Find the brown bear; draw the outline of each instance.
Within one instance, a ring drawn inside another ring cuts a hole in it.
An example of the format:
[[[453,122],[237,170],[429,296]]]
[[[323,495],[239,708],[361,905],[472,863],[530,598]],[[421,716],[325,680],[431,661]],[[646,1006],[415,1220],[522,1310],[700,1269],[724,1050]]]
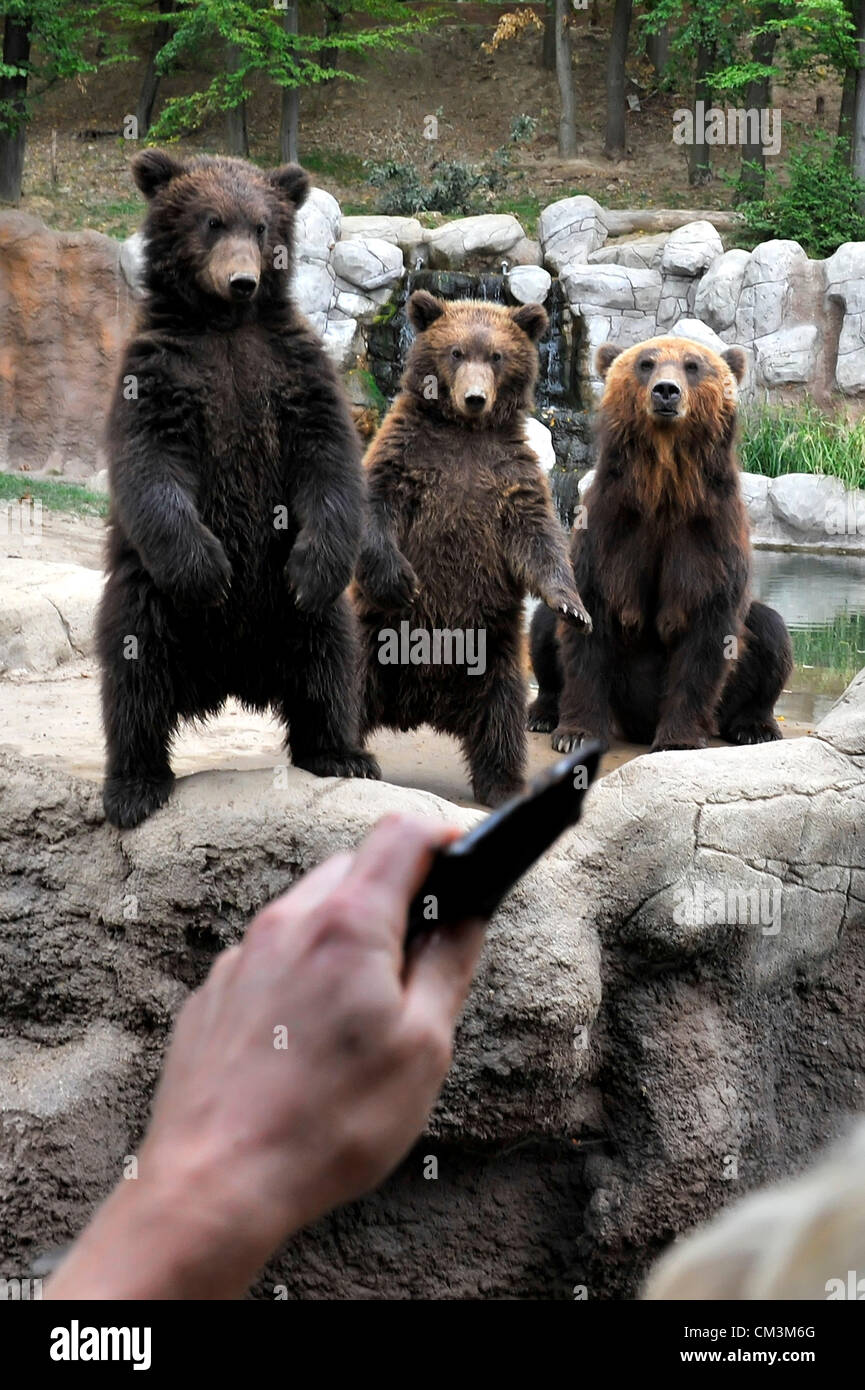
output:
[[[734,444],[738,387],[745,368],[743,351],[733,346],[720,355],[686,338],[659,337],[623,351],[609,343],[598,350],[598,370],[606,384],[600,407],[599,462],[571,541],[575,579],[593,616],[593,633],[582,636],[563,626],[550,609],[538,608],[531,626],[531,653],[540,692],[529,713],[530,729],[553,732],[553,748],[567,752],[588,737],[607,741],[614,721],[624,738],[651,745],[653,750],[703,748],[714,733],[737,744],[754,744],[782,737],[772,711],[793,665],[789,636],[780,615],[750,597],[750,547],[747,517],[740,492]]]
[[[526,755],[522,605],[527,591],[540,597],[581,629],[591,625],[574,584],[566,546],[543,472],[524,435],[525,412],[531,408],[538,363],[536,343],[548,324],[541,305],[505,306],[469,301],[445,302],[420,289],[410,297],[407,313],[415,333],[399,394],[366,457],[369,500],[368,521],[358,571],[357,602],[361,620],[365,678],[363,734],[383,725],[407,731],[424,723],[460,739],[469,763],[475,799],[494,806],[523,787]]]
[[[377,764],[360,748],[356,623],[346,595],[359,550],[364,501],[360,443],[336,375],[318,339],[289,299],[295,213],[307,194],[307,175],[293,164],[265,173],[237,159],[198,157],[183,163],[155,149],[136,156],[132,173],[150,204],[144,229],[146,298],[137,331],[126,350],[108,422],[110,505],[107,582],[97,621],[108,766],[103,799],[108,820],[121,827],[135,826],[165,801],[173,783],[168,750],[178,720],[216,713],[230,694],[256,710],[274,709],[285,723],[293,763],[319,775],[378,776]]]

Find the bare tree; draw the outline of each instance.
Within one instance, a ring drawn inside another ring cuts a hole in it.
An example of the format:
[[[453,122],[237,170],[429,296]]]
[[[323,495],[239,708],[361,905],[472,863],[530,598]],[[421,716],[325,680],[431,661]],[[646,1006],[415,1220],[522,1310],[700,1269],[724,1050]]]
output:
[[[697,105],[702,101],[704,113],[710,107],[712,100],[712,90],[708,79],[715,66],[716,51],[715,44],[700,44],[697,51],[694,92],[695,126],[695,139],[688,147],[688,160],[689,182],[692,186],[701,186],[710,182],[712,177],[710,149],[705,139],[705,121],[697,122],[696,117]],[[697,129],[701,130],[702,138],[699,142],[696,138]]]
[[[232,155],[247,158],[249,154],[249,148],[246,101],[242,101],[237,105],[226,110],[226,137],[228,152]],[[226,57],[228,72],[236,71],[242,61],[242,51],[235,45],[228,45]]]
[[[865,183],[865,66],[860,66],[856,72],[855,95],[852,140],[852,168],[855,175]],[[856,26],[856,41],[861,63],[865,64],[865,3],[861,0],[857,0],[856,11],[854,15]],[[865,213],[865,198],[862,199],[861,210]]]
[[[606,88],[607,106],[605,144],[604,154],[608,159],[617,160],[623,157],[626,147],[625,98],[625,71],[631,22],[633,10],[633,0],[615,0],[611,37],[608,53]]]
[[[282,162],[298,162],[299,88],[295,86],[282,86],[279,141],[280,147],[280,158]],[[290,0],[282,20],[287,33],[296,35],[299,30],[299,9],[298,0]]]
[[[558,145],[559,155],[564,158],[574,158],[577,150],[576,125],[576,112],[571,59],[570,32],[568,24],[568,0],[555,0],[556,52],[556,70],[561,106]]]
[[[0,110],[5,109],[13,116],[14,124],[7,119],[0,131],[0,202],[17,203],[20,198],[26,141],[26,115],[27,75],[0,76]],[[3,41],[3,63],[25,74],[29,64],[31,43],[28,21],[10,15],[5,18]]]
[[[150,127],[161,78],[156,66],[158,55],[171,36],[172,26],[164,20],[160,20],[154,25],[147,62],[146,62],[136,109],[137,124],[139,137],[146,135]],[[159,15],[170,15],[175,10],[175,0],[159,0]]]

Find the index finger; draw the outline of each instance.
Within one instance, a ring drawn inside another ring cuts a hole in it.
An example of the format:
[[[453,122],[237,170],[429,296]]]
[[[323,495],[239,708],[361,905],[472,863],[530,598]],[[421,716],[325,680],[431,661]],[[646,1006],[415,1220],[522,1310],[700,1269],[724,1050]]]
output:
[[[365,901],[373,900],[382,918],[392,933],[404,931],[409,902],[423,882],[432,864],[435,851],[450,843],[462,833],[459,828],[434,821],[399,814],[389,816],[379,822],[355,854],[352,866],[342,886],[349,892],[362,894]]]

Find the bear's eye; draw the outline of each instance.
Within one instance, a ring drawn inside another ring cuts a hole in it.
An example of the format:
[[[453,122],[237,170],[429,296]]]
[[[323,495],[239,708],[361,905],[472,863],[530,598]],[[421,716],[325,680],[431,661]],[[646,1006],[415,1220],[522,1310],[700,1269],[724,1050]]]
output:
[[[463,355],[462,351],[458,348],[454,347],[451,352],[451,356],[453,360],[458,360],[462,359]]]
[[[685,365],[686,372],[692,375],[698,373],[698,364],[694,361],[688,361]]]
[[[220,218],[213,216],[208,219],[208,227],[212,230],[217,230],[221,228],[223,224]]]
[[[651,359],[644,359],[640,364],[640,370],[645,373],[650,372],[653,368],[654,364]]]
[[[494,351],[491,355],[491,361],[494,363],[500,363],[502,359],[502,353],[498,351]]]
[[[264,236],[266,229],[266,224],[262,222],[257,225],[256,232],[257,236],[260,237]]]

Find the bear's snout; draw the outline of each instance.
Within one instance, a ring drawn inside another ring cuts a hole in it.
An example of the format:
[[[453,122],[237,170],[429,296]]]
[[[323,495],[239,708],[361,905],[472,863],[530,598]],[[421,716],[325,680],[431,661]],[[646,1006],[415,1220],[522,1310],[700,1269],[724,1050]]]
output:
[[[258,289],[261,271],[261,254],[258,246],[250,239],[243,237],[226,237],[215,246],[206,263],[203,278],[208,289],[223,298],[241,302],[251,300]]]
[[[677,414],[682,394],[680,386],[674,380],[662,379],[654,384],[651,391],[652,404],[656,413]]]
[[[453,395],[458,408],[465,415],[478,418],[487,413],[493,406],[495,395],[494,374],[488,364],[469,362],[459,368],[454,379]]]

